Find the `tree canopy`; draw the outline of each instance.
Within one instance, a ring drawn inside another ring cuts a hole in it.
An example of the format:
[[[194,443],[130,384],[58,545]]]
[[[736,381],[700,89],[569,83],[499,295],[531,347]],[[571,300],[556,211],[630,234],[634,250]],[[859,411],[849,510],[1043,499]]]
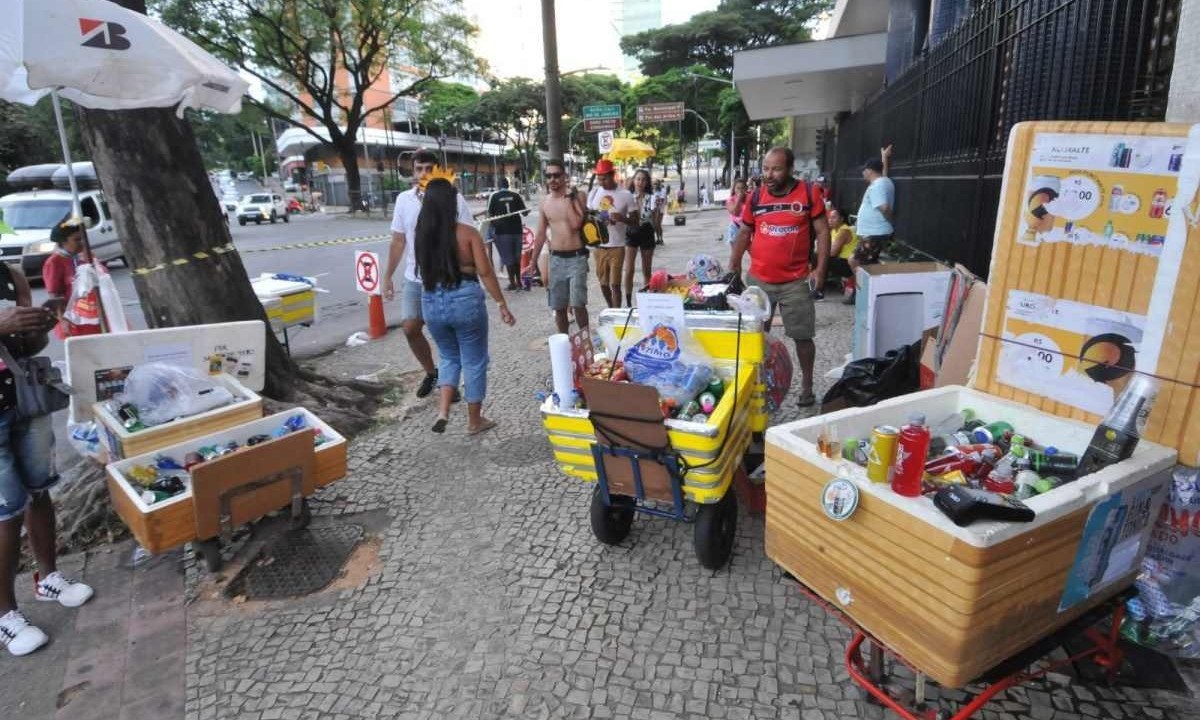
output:
[[[643,74],[650,76],[660,75],[672,69],[698,64],[727,77],[732,74],[734,51],[802,41],[810,39],[810,25],[819,15],[832,7],[832,0],[722,0],[715,10],[698,13],[686,22],[670,25],[624,37],[621,41],[622,51],[639,60]]]
[[[459,83],[435,80],[427,84],[421,93],[421,121],[439,130],[466,123],[473,126],[477,124],[471,117],[480,96],[472,87]]]

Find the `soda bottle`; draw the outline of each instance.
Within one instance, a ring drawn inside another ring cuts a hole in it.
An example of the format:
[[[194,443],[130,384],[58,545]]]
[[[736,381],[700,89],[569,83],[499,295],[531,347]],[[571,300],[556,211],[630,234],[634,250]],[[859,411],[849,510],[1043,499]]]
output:
[[[909,422],[901,428],[898,440],[891,488],[898,494],[911,497],[919,496],[921,492],[926,459],[931,438],[930,430],[926,427],[924,415],[916,414],[909,417]]]
[[[1016,475],[1015,479],[1016,487],[1014,495],[1019,500],[1024,500],[1033,497],[1039,493],[1038,486],[1043,480],[1037,473],[1030,470],[1021,470]]]
[[[1146,419],[1157,397],[1157,383],[1153,378],[1143,375],[1137,375],[1131,380],[1097,429],[1078,467],[1078,475],[1084,476],[1129,458],[1134,451],[1144,428]]]
[[[1000,455],[999,450],[996,446],[987,444],[976,444],[974,445],[961,445],[948,448],[946,454],[928,461],[925,466],[925,472],[930,475],[938,476],[958,470],[968,477],[974,476],[986,464],[993,464]]]
[[[983,482],[983,488],[988,491],[1006,495],[1013,494],[1016,490],[1016,483],[1014,477],[1014,471],[1011,465],[1003,463],[999,463],[988,475]]]

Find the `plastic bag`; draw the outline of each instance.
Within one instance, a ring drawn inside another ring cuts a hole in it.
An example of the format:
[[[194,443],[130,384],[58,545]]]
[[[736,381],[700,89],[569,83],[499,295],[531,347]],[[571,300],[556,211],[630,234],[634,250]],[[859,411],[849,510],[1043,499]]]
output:
[[[115,399],[115,405],[132,404],[137,408],[141,422],[148,427],[162,424],[181,417],[187,417],[230,404],[236,399],[227,388],[200,374],[197,370],[163,363],[147,363],[133,367],[126,379],[123,392]]]
[[[97,268],[98,278],[98,289],[109,333],[120,333],[129,331],[128,322],[124,312],[122,300],[115,284],[106,268],[101,267]]]
[[[1200,659],[1200,470],[1183,466],[1175,466],[1168,496],[1163,505],[1153,531],[1136,585],[1139,595],[1127,603],[1127,619],[1122,628],[1123,636],[1176,658]]]
[[[769,411],[774,411],[781,407],[793,381],[794,367],[786,343],[782,340],[768,334],[766,354],[762,366],[762,374],[766,387],[766,403]]]
[[[75,325],[100,325],[100,318],[98,295],[99,281],[96,269],[90,264],[82,264],[77,267],[70,295],[63,316],[69,322]]]
[[[883,358],[865,358],[848,363],[843,371],[842,378],[831,387],[822,400],[822,413],[849,407],[863,407],[873,405],[882,400],[914,392],[919,389],[919,360],[921,352],[921,341],[890,351]]]
[[[644,337],[625,351],[623,359],[627,373],[634,382],[655,387],[662,399],[680,407],[700,394],[706,387],[713,376],[712,360],[684,328],[683,332],[669,325],[657,325],[650,334]]]

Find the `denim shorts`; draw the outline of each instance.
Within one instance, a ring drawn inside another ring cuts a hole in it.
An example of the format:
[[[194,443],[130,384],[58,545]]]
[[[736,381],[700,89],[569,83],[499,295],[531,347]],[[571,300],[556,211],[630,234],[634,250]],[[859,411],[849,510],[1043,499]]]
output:
[[[423,287],[421,282],[405,279],[401,295],[401,322],[412,320],[422,320],[422,301]]]
[[[15,409],[0,412],[0,523],[20,516],[25,508],[30,496],[50,489],[59,480],[53,466],[53,452],[54,438],[50,415],[31,419],[18,419]]]

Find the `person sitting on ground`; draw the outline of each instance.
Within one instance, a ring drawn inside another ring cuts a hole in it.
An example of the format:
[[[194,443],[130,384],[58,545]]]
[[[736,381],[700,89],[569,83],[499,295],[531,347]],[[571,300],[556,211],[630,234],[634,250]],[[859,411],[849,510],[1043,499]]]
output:
[[[845,222],[844,214],[836,207],[828,207],[827,214],[831,237],[831,245],[828,269],[828,278],[843,278],[843,295],[848,300],[854,297],[855,287],[855,277],[850,265],[850,260],[859,243],[859,239],[853,226],[849,225]]]
[[[23,524],[38,568],[34,576],[34,596],[37,601],[56,602],[68,608],[79,607],[93,597],[93,589],[86,584],[69,580],[57,568],[56,524],[50,489],[58,480],[53,461],[54,437],[51,414],[27,419],[19,414],[11,369],[0,370],[0,642],[13,656],[24,656],[48,643],[47,634],[29,622],[17,606],[15,583],[20,558],[21,530]],[[0,299],[13,302],[16,306],[0,309],[0,338],[14,359],[35,355],[47,345],[47,333],[55,323],[55,315],[47,309],[31,307],[31,292],[27,281],[17,268],[0,263]]]
[[[438,416],[432,428],[435,433],[444,432],[459,381],[465,375],[465,396],[468,406],[468,434],[474,435],[494,427],[496,423],[482,415],[482,406],[486,393],[488,363],[488,315],[484,299],[484,287],[498,305],[501,321],[510,326],[516,322],[502,293],[478,229],[458,221],[458,191],[447,179],[438,178],[428,182],[415,233],[415,254],[422,290],[422,316],[439,350],[438,380],[440,388]]]

